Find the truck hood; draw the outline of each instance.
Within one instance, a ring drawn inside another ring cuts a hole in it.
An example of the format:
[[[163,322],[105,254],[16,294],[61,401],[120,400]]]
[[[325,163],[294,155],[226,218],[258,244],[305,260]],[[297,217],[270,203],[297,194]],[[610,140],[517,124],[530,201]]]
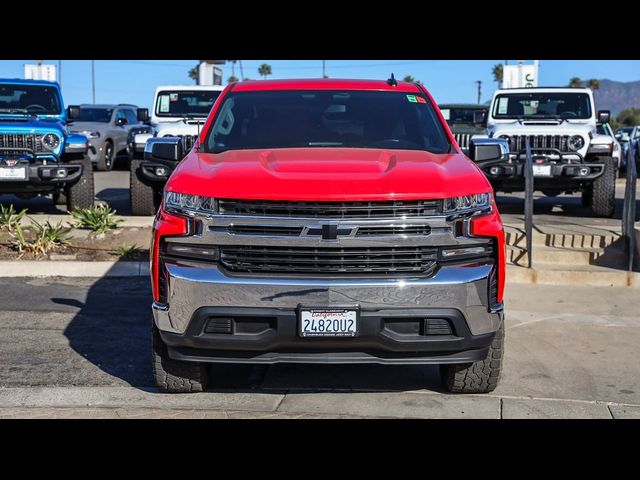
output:
[[[199,130],[201,131],[204,125],[204,120],[200,123],[200,127],[198,130],[198,124],[194,121],[188,121],[193,123],[187,123],[187,121],[179,120],[180,121],[163,122],[156,124],[155,128],[158,136],[160,137],[167,136],[190,135],[197,135]]]
[[[588,135],[590,132],[595,134],[595,125],[585,121],[567,121],[560,123],[558,121],[550,119],[551,120],[542,120],[532,121],[526,120],[521,123],[516,120],[512,120],[496,122],[489,125],[487,130],[490,135],[492,132],[494,137],[502,134],[513,135],[511,134],[524,135]]]
[[[65,127],[58,119],[39,119],[27,116],[5,115],[0,115],[0,130],[16,132],[20,131],[24,133],[41,133],[44,131],[57,131],[63,134]]]
[[[165,187],[166,191],[224,198],[325,201],[398,200],[437,199],[492,191],[489,183],[479,168],[463,154],[434,154],[424,151],[339,148],[294,148],[290,149],[236,150],[215,154],[191,152],[178,166]]]

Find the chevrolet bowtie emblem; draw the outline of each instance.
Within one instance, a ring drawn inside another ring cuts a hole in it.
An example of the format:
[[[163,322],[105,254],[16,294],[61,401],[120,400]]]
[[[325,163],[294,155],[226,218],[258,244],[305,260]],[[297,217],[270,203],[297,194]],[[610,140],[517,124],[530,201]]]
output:
[[[303,236],[316,236],[321,237],[321,240],[337,240],[339,236],[353,236],[358,227],[350,226],[340,226],[336,224],[321,224],[323,225],[305,227],[302,233]]]

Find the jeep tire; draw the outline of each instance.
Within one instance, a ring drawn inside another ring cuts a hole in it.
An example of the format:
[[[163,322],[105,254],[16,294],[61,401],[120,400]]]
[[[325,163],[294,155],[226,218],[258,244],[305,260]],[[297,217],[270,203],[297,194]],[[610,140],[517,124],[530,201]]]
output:
[[[498,384],[502,367],[504,347],[504,320],[494,337],[488,351],[487,357],[483,360],[465,364],[454,364],[440,365],[440,375],[445,388],[452,393],[485,393],[492,392]]]
[[[94,179],[92,161],[86,156],[81,160],[70,161],[69,164],[82,164],[82,173],[78,181],[74,184],[68,186],[65,190],[67,209],[70,212],[77,208],[88,208],[93,207],[95,198],[94,193]]]
[[[98,159],[97,158],[96,169],[99,171],[109,171],[113,169],[115,157],[115,149],[113,143],[108,139],[104,144],[102,151]]]
[[[140,215],[144,216],[155,215],[156,211],[156,200],[157,194],[154,188],[142,182],[141,177],[141,160],[137,159],[132,159],[130,167],[130,198],[131,210],[133,215]]]
[[[164,393],[184,393],[203,392],[206,388],[209,381],[209,374],[207,365],[203,363],[178,361],[170,358],[168,354],[167,347],[162,340],[155,324],[152,328],[152,365],[154,380],[157,387]]]
[[[599,217],[612,217],[614,213],[615,203],[615,182],[616,174],[614,161],[612,157],[599,157],[599,161],[604,164],[604,173],[594,180],[592,187],[591,210],[594,216]]]

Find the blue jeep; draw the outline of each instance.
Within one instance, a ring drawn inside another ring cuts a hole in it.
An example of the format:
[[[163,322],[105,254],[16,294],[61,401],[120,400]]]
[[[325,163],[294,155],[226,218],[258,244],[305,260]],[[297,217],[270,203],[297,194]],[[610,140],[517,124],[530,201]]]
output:
[[[55,203],[66,203],[68,210],[94,206],[94,186],[92,162],[87,156],[88,140],[84,135],[71,134],[67,127],[79,114],[79,109],[71,107],[65,112],[59,85],[55,82],[15,79],[0,79],[0,194],[13,194],[22,198],[31,198],[37,195],[51,194]]]

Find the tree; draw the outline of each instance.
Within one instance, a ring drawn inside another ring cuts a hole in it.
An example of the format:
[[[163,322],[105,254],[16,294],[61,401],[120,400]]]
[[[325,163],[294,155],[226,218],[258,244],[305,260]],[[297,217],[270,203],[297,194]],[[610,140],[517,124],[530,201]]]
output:
[[[568,87],[574,88],[578,88],[583,87],[583,81],[578,77],[572,77],[569,82]]]
[[[416,82],[415,81],[414,77],[410,75],[406,75],[403,79],[404,82],[412,83]]]
[[[232,74],[227,80],[228,83],[238,82],[240,80],[237,77]]]
[[[595,79],[592,78],[587,81],[587,87],[593,91],[598,90],[600,86],[600,84],[599,80]]]
[[[640,108],[631,107],[623,110],[618,114],[617,119],[619,126],[634,126],[640,124]]]
[[[497,64],[493,66],[492,70],[492,74],[495,82],[498,83],[498,86],[503,83],[504,71],[504,69],[503,64]]]
[[[267,76],[272,74],[272,69],[270,65],[266,64],[262,64],[258,69],[258,73],[266,80]]]
[[[198,66],[195,66],[188,71],[188,74],[189,78],[190,78],[196,82],[196,84],[198,83],[199,75],[199,70]]]

